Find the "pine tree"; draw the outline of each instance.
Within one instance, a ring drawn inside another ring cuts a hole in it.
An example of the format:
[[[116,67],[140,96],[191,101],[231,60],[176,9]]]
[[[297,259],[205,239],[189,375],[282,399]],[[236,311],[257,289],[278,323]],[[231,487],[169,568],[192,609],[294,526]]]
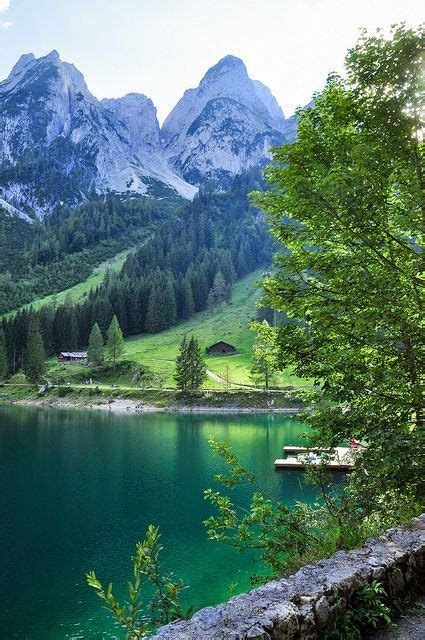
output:
[[[150,333],[155,333],[160,331],[164,328],[162,320],[162,310],[163,296],[161,291],[157,284],[153,282],[148,300],[147,310],[145,322],[145,330]]]
[[[65,341],[64,346],[67,351],[72,351],[78,347],[80,342],[79,333],[78,320],[76,312],[76,308],[72,298],[69,294],[65,300],[65,312],[64,335]]]
[[[116,316],[114,315],[111,322],[107,332],[107,344],[106,346],[109,358],[112,361],[114,370],[115,370],[117,358],[122,354],[123,348],[123,335],[118,321]]]
[[[192,336],[188,344],[187,353],[189,385],[189,390],[198,390],[202,385],[207,376],[205,362],[199,343],[196,338]]]
[[[182,304],[182,317],[185,319],[189,319],[194,313],[194,302],[192,288],[189,280],[186,277],[183,282],[182,299],[183,297]]]
[[[102,365],[104,361],[104,355],[103,351],[104,345],[104,341],[99,327],[97,323],[95,323],[92,328],[89,339],[88,350],[87,355],[89,363],[94,366],[98,367]]]
[[[215,297],[214,294],[213,289],[211,288],[208,296],[207,303],[207,307],[210,311],[211,310],[215,307],[216,303]]]
[[[179,353],[176,359],[176,370],[174,375],[174,379],[179,390],[184,392],[188,390],[189,386],[189,374],[188,353],[188,349],[189,343],[187,339],[186,334],[184,334],[179,349]]]
[[[55,347],[57,351],[73,351],[78,347],[80,340],[78,322],[75,305],[70,294],[66,298],[64,303],[57,308],[53,324],[52,330],[55,337]]]
[[[176,320],[176,302],[175,291],[172,277],[168,276],[166,280],[166,284],[164,292],[164,328],[168,328],[172,326]]]
[[[176,319],[176,299],[173,281],[172,277],[164,274],[158,270],[153,274],[151,290],[148,301],[148,307],[145,324],[146,331],[153,333],[161,331],[168,328],[173,325]]]
[[[207,303],[209,307],[211,307],[218,305],[220,309],[222,303],[229,298],[229,287],[228,287],[221,271],[218,271],[215,276],[212,287],[209,294]]]
[[[7,348],[5,336],[2,328],[0,328],[0,378],[4,378],[7,376],[9,367],[8,366]]]
[[[30,319],[26,352],[24,360],[24,371],[27,378],[30,382],[38,382],[42,376],[44,372],[46,356],[42,337],[39,330],[39,325],[35,315]]]
[[[50,304],[42,307],[38,313],[39,320],[40,326],[40,330],[42,334],[46,352],[48,354],[54,353],[55,349],[54,331],[53,330],[55,314],[55,308]]]

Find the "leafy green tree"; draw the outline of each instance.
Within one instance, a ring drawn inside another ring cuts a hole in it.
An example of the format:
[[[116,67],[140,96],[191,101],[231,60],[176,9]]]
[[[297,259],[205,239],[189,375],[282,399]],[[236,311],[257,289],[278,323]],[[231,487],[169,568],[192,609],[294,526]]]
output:
[[[280,365],[279,360],[279,355],[276,338],[276,332],[274,328],[270,327],[267,321],[263,320],[262,322],[256,322],[251,324],[251,329],[256,331],[257,335],[253,346],[252,365],[251,374],[254,381],[263,383],[267,392],[274,373],[278,370]]]
[[[264,281],[268,305],[287,314],[289,321],[279,328],[280,363],[292,365],[297,375],[317,380],[322,386],[323,400],[307,418],[323,444],[334,444],[351,437],[368,442],[351,477],[352,486],[357,483],[359,504],[367,511],[387,508],[400,494],[421,502],[425,491],[423,403],[420,381],[423,362],[421,331],[423,320],[422,238],[425,203],[423,160],[424,148],[421,117],[424,107],[422,54],[424,47],[424,30],[395,27],[391,38],[364,35],[346,57],[346,80],[332,74],[322,92],[314,96],[314,106],[298,113],[298,141],[274,151],[275,164],[266,170],[271,189],[256,196],[255,203],[269,214],[273,236],[286,248],[277,258],[277,273]]]
[[[36,317],[32,317],[29,325],[27,345],[24,361],[24,371],[27,378],[30,382],[39,382],[43,375],[45,368],[45,364],[46,356],[42,337],[39,328],[39,324]]]
[[[5,378],[7,375],[9,370],[8,361],[6,341],[4,333],[2,328],[0,328],[0,378]]]
[[[104,342],[102,334],[99,327],[97,323],[95,323],[92,328],[89,339],[88,350],[87,352],[88,362],[92,365],[96,367],[102,366],[104,362]]]
[[[114,315],[112,319],[111,323],[107,331],[107,342],[106,347],[109,359],[113,364],[114,371],[116,367],[116,361],[122,355],[124,341],[122,332],[116,315]]]
[[[132,558],[134,580],[128,583],[129,601],[121,605],[114,596],[112,582],[105,589],[93,571],[86,574],[87,583],[105,603],[106,608],[110,611],[118,623],[126,632],[126,640],[135,640],[146,637],[159,626],[185,617],[180,601],[180,594],[184,586],[182,580],[176,580],[172,574],[162,575],[160,561],[160,556],[163,548],[159,541],[160,539],[159,529],[149,524],[144,541],[136,543],[136,555]],[[150,600],[143,602],[142,597],[142,588],[145,584],[154,590]]]
[[[334,478],[322,465],[305,464],[305,478],[308,483],[315,484],[320,499],[311,504],[299,502],[290,506],[272,496],[264,489],[250,470],[244,467],[226,442],[218,441],[211,437],[209,443],[214,454],[220,456],[227,466],[227,472],[215,475],[219,488],[205,490],[204,497],[215,512],[203,522],[210,540],[228,545],[237,550],[256,554],[262,572],[253,574],[251,581],[256,584],[291,573],[306,563],[329,556],[337,550],[361,546],[366,538],[376,536],[389,527],[399,524],[402,518],[409,519],[415,514],[414,507],[405,500],[399,498],[387,506],[381,517],[359,517],[358,494],[348,485],[336,485]],[[231,496],[231,491],[243,487],[249,503],[241,504]]]

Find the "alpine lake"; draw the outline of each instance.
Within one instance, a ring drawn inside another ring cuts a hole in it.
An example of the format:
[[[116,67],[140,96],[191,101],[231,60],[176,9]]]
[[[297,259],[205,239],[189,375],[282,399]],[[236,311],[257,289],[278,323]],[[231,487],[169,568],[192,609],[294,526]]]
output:
[[[85,639],[98,640],[125,637],[92,589],[86,585],[85,573],[93,569],[102,582],[113,581],[116,594],[125,599],[127,580],[132,579],[131,558],[137,541],[143,538],[148,524],[159,525],[162,534],[164,571],[171,571],[185,582],[184,603],[197,608],[218,603],[251,587],[249,578],[259,567],[251,555],[237,553],[233,548],[208,541],[203,520],[213,512],[202,496],[205,489],[216,486],[214,475],[225,470],[225,464],[211,453],[208,436],[228,442],[243,464],[255,474],[261,487],[289,504],[297,500],[312,501],[315,496],[314,488],[304,484],[302,471],[274,471],[274,458],[281,456],[283,444],[301,444],[305,428],[295,417],[284,414],[226,414],[118,413],[95,410],[68,410],[19,407],[0,407],[0,640],[41,640]],[[239,504],[248,504],[248,491],[239,488],[235,494]]]

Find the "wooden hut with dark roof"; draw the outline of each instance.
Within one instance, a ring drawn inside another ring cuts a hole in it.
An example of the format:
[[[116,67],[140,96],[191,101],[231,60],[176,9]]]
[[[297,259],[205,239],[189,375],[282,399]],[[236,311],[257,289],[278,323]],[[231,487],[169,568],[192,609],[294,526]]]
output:
[[[233,355],[237,353],[236,348],[232,345],[223,341],[220,341],[206,348],[206,353],[209,355]]]

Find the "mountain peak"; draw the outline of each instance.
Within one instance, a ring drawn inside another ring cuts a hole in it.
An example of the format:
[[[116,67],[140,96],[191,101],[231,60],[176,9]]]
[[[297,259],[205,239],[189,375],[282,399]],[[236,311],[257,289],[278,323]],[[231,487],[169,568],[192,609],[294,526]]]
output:
[[[270,157],[269,147],[281,144],[284,139],[282,132],[284,120],[283,114],[276,100],[269,89],[261,83],[250,80],[244,61],[233,55],[227,55],[208,70],[197,87],[186,91],[164,122],[161,133],[166,155],[173,166],[187,181],[197,184],[201,184],[203,177],[213,177],[219,180],[228,181],[229,177],[244,170],[250,166],[263,163]]]
[[[45,56],[44,56],[43,60],[48,60],[56,63],[61,61],[60,58],[60,56],[57,50],[52,50],[52,51]]]
[[[34,60],[35,60],[35,57],[33,53],[27,53],[29,54],[24,54],[20,56],[20,57],[16,63],[13,67],[9,76],[9,78],[10,78],[20,73],[28,64]]]
[[[135,92],[130,92],[121,97],[115,98],[104,98],[101,102],[105,104],[119,103],[124,104],[144,105],[146,103],[153,103],[151,99],[144,94]]]
[[[183,139],[192,124],[204,110],[209,102],[218,99],[225,99],[232,100],[246,108],[262,121],[266,129],[274,126],[274,122],[278,120],[275,113],[271,116],[269,109],[269,104],[265,105],[264,100],[269,103],[273,102],[273,97],[261,95],[249,77],[246,66],[241,59],[233,55],[226,55],[207,71],[197,88],[187,90],[164,122],[162,130],[162,135],[166,145],[170,146],[179,137],[184,144]],[[273,103],[274,110],[276,113],[276,107]],[[263,94],[267,93],[264,88]]]
[[[118,119],[126,125],[128,132],[129,140],[136,154],[144,151],[159,151],[160,147],[160,131],[156,113],[156,109],[151,99],[140,93],[129,93],[122,97],[109,99],[106,98],[102,99],[101,104],[115,114]]]
[[[231,54],[228,54],[218,61],[218,63],[214,66],[217,67],[223,66],[232,67],[240,67],[244,69],[246,69],[245,63],[244,63],[242,59],[238,57]]]
[[[246,67],[243,61],[237,57],[232,55],[228,55],[221,59],[213,66],[209,69],[201,81],[200,86],[211,82],[215,82],[228,75],[237,76],[243,80],[248,79],[248,75]]]

